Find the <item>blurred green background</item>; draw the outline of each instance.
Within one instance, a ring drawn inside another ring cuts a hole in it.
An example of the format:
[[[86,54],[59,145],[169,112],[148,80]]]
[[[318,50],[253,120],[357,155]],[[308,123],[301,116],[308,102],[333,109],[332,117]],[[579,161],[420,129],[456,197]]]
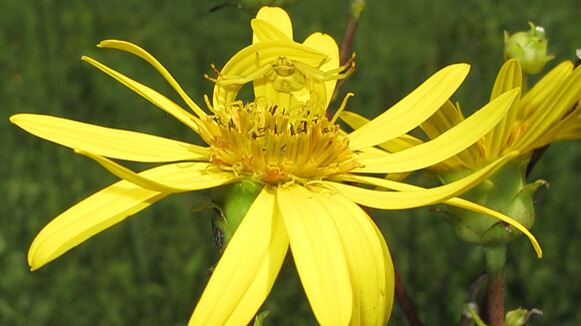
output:
[[[199,141],[191,131],[120,84],[79,59],[82,54],[89,55],[178,100],[157,72],[138,58],[116,51],[95,48],[96,43],[107,38],[125,39],[143,46],[161,61],[194,99],[203,104],[203,95],[210,93],[213,85],[202,77],[213,61],[220,68],[229,57],[251,41],[249,22],[253,15],[231,6],[209,13],[220,1],[111,1],[47,0],[35,1],[3,0],[0,4],[0,162],[0,193],[5,194],[0,209],[0,325],[185,325],[208,279],[206,271],[219,258],[210,231],[211,210],[193,211],[206,203],[211,193],[203,192],[172,196],[90,240],[36,272],[29,272],[26,260],[27,248],[39,230],[64,209],[117,180],[94,162],[69,150],[33,137],[10,124],[7,117],[18,112],[39,112],[108,126],[143,131],[187,141]],[[356,93],[348,108],[372,118],[420,84],[425,78],[447,64],[461,61],[473,64],[471,74],[453,99],[461,102],[468,113],[485,104],[502,59],[503,31],[528,30],[528,20],[546,28],[550,52],[558,57],[544,71],[573,56],[574,50],[581,45],[581,11],[578,0],[482,1],[414,0],[406,1],[368,1],[352,48],[357,54],[357,69],[342,89]],[[544,258],[538,261],[528,241],[522,237],[509,247],[506,277],[506,308],[540,308],[545,315],[533,319],[532,325],[581,325],[578,303],[581,299],[581,228],[579,193],[581,186],[581,142],[567,142],[551,146],[531,175],[531,180],[542,178],[550,182],[551,188],[538,190],[537,221],[532,229],[544,248]],[[483,272],[482,249],[458,243],[443,216],[425,209],[373,214],[388,240],[396,265],[426,325],[457,325],[467,289]],[[325,31],[340,42],[350,3],[346,0],[298,1],[288,8],[298,41],[315,31]],[[282,272],[264,309],[272,310],[266,322],[271,325],[309,325],[316,324],[293,269]],[[390,325],[407,325],[402,313],[396,304]]]

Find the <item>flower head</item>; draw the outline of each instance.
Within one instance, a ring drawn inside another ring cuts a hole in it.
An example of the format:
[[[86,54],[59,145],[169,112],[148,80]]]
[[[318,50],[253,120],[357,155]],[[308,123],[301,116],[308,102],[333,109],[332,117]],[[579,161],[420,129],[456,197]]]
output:
[[[506,114],[497,125],[473,145],[455,155],[428,168],[437,173],[444,183],[452,182],[497,160],[508,154],[517,154],[512,160],[507,160],[496,174],[463,196],[464,197],[506,214],[530,228],[534,221],[534,212],[532,198],[534,190],[547,183],[541,180],[526,184],[526,171],[533,150],[541,148],[556,141],[581,138],[581,118],[579,104],[581,100],[581,68],[575,68],[571,62],[566,61],[560,64],[548,73],[533,87],[522,95],[517,97]],[[455,229],[460,238],[471,243],[490,244],[505,243],[514,239],[520,233],[512,232],[512,228],[470,211],[452,209],[449,211],[455,216]],[[461,124],[466,120],[459,107],[447,101],[438,112],[420,125],[428,137],[435,140],[446,134],[449,129]],[[499,72],[490,97],[491,102],[508,91],[524,88],[522,68],[518,60],[512,58],[504,64]],[[398,142],[382,144],[383,149],[396,151],[423,143],[419,139],[406,135]],[[345,120],[355,126],[366,122],[354,114],[350,113],[345,115]],[[398,144],[402,144],[400,148],[394,147]]]
[[[78,153],[92,158],[122,180],[92,195],[55,218],[36,236],[29,253],[29,262],[33,270],[39,268],[99,232],[173,193],[212,188],[245,180],[254,182],[260,189],[227,245],[193,314],[190,324],[247,324],[267,297],[290,247],[302,283],[317,320],[323,325],[362,324],[384,325],[389,318],[393,301],[393,268],[385,240],[371,219],[358,204],[383,209],[406,209],[442,202],[475,210],[512,223],[507,216],[454,197],[491,173],[508,158],[504,157],[486,167],[445,186],[427,189],[383,179],[383,174],[409,171],[435,164],[461,151],[489,131],[510,107],[518,92],[512,91],[500,96],[484,108],[485,116],[481,121],[470,120],[451,130],[448,138],[393,154],[378,151],[373,146],[398,137],[415,127],[439,109],[459,86],[468,72],[468,65],[458,64],[443,68],[393,107],[355,132],[347,134],[324,115],[336,80],[344,77],[353,69],[353,62],[339,67],[337,44],[328,36],[316,32],[303,43],[293,42],[291,23],[286,13],[279,8],[264,8],[253,21],[254,43],[236,54],[217,75],[212,105],[207,101],[211,114],[206,113],[189,98],[165,68],[146,51],[131,43],[114,40],[102,41],[99,46],[133,53],[153,65],[179,94],[193,112],[186,111],[163,95],[90,58],[83,59],[113,77],[189,127],[207,143],[205,147],[146,134],[102,127],[50,116],[23,114],[12,115],[11,121],[32,134],[74,149]],[[158,163],[162,165],[137,173],[122,166],[111,159]],[[241,86],[254,83],[256,100],[244,103],[236,98]],[[378,190],[358,186],[353,183],[382,187]],[[517,223],[516,227],[527,233],[539,248],[529,232]],[[453,141],[459,134],[466,135],[461,142]]]

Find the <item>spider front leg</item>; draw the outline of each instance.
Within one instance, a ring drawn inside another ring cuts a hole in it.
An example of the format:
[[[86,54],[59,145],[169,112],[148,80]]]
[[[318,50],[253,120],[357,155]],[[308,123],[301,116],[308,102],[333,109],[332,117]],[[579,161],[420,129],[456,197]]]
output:
[[[323,81],[336,80],[343,79],[349,76],[354,70],[356,65],[354,60],[356,56],[354,52],[351,58],[343,65],[334,69],[326,71],[321,70],[320,67],[316,68],[299,62],[295,62],[294,64],[304,75],[319,81]]]
[[[217,78],[213,78],[206,74],[203,74],[205,78],[221,86],[240,85],[246,84],[262,77],[267,74],[273,70],[272,63],[268,63],[261,66],[258,57],[258,53],[256,53],[256,69],[245,75],[244,74],[238,75],[226,75],[217,70],[214,64],[211,64],[211,68],[217,76]]]

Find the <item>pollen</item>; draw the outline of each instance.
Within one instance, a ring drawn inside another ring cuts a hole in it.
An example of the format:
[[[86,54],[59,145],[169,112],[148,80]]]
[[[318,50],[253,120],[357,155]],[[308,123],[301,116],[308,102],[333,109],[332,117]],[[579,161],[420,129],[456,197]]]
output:
[[[259,97],[256,101],[245,104],[239,101],[235,102],[226,109],[207,116],[200,121],[200,134],[210,147],[210,160],[223,169],[246,175],[265,183],[276,184],[299,180],[306,182],[334,175],[348,172],[360,166],[349,147],[348,139],[341,134],[339,126],[330,122],[325,116],[310,110],[308,106],[304,105],[289,111],[279,107],[272,102]]]

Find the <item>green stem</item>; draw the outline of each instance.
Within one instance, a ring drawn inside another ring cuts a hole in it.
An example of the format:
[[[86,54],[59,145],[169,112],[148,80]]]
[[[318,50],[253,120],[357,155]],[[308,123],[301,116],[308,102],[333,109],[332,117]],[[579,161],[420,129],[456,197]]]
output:
[[[351,49],[352,45],[361,15],[365,7],[366,3],[364,0],[353,0],[350,8],[349,17],[346,23],[345,29],[342,41],[340,45],[340,65],[344,65],[351,56]],[[337,97],[345,79],[343,79],[338,81],[334,92],[332,96],[332,102],[334,102]],[[332,113],[328,107],[327,114],[329,120],[333,117]]]
[[[484,296],[482,318],[487,325],[492,326],[500,326],[504,325],[504,268],[506,257],[506,246],[487,246],[485,249],[487,272],[487,282],[485,294]]]

